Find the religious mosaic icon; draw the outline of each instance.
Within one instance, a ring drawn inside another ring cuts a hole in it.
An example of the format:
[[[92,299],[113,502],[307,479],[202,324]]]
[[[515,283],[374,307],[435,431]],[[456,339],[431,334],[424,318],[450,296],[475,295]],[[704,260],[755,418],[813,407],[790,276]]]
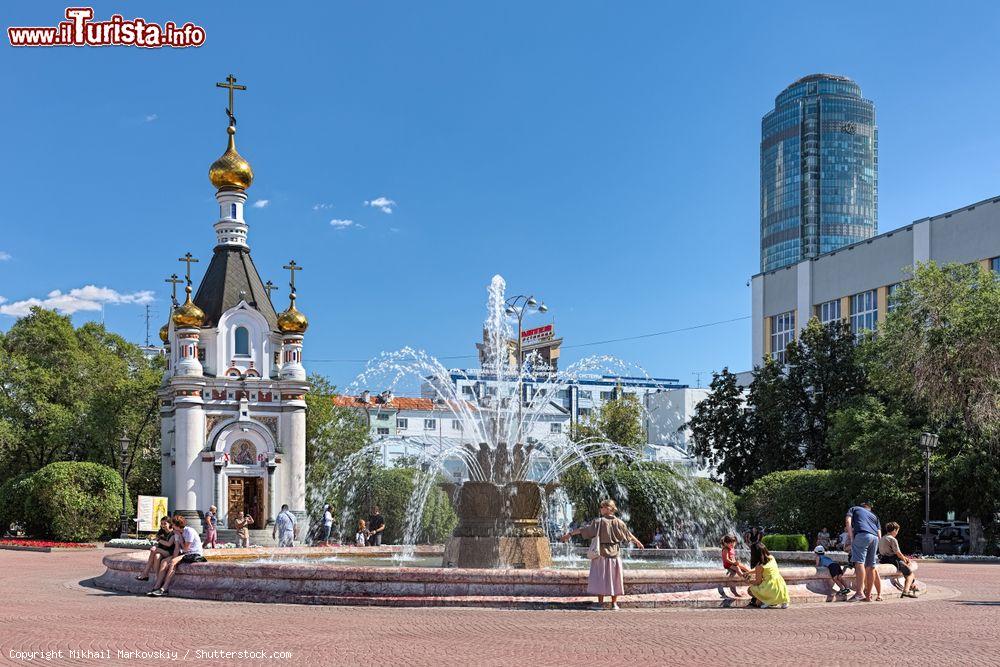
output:
[[[237,465],[252,465],[256,463],[257,451],[255,446],[250,442],[246,440],[239,440],[231,447],[231,461]]]

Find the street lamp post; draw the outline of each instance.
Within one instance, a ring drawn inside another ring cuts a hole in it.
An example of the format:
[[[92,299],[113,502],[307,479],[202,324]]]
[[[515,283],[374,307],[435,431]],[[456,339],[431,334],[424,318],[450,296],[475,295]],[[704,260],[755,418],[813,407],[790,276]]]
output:
[[[128,537],[128,518],[126,510],[126,487],[127,457],[129,447],[131,443],[128,437],[123,435],[120,439],[120,453],[122,489],[121,502],[121,532],[120,537],[124,539]]]
[[[929,433],[923,433],[920,437],[920,444],[923,450],[925,466],[925,529],[922,538],[922,547],[921,552],[925,555],[933,555],[934,551],[934,539],[930,529],[930,458],[932,450],[937,446],[939,437],[937,434]]]
[[[520,440],[523,403],[523,378],[522,367],[523,363],[522,356],[523,352],[522,341],[522,328],[524,316],[531,312],[545,313],[548,309],[544,303],[539,303],[533,295],[520,295],[506,299],[505,304],[506,315],[517,317],[517,337],[516,342],[517,362],[517,373],[518,428],[517,439]]]

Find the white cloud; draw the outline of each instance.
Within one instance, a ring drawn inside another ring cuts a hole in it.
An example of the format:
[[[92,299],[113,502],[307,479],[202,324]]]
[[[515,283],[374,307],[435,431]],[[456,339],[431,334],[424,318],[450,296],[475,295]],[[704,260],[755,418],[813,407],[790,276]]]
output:
[[[7,261],[11,259],[12,259],[12,257],[9,253],[4,251],[0,251],[0,261]]]
[[[2,304],[6,302],[8,300],[4,297],[0,296],[0,304]]]
[[[149,114],[145,116],[145,122],[149,123],[154,121],[158,119],[158,114],[154,113],[153,114]]]
[[[255,201],[251,207],[260,209],[264,208],[268,206],[270,202],[268,199],[260,199]]]
[[[16,317],[22,317],[28,315],[32,306],[55,310],[65,314],[71,314],[81,311],[100,311],[103,305],[142,304],[150,303],[154,300],[153,291],[143,290],[131,293],[122,293],[110,288],[87,285],[81,288],[75,288],[66,293],[56,290],[50,291],[43,300],[34,297],[0,306],[0,314]],[[6,299],[0,299],[0,303],[5,303]]]
[[[383,196],[379,197],[369,201],[368,200],[364,201],[364,205],[380,209],[383,213],[390,214],[393,212],[393,208],[396,206],[396,202]]]
[[[330,225],[337,229],[346,229],[355,225],[354,221],[347,219],[333,219],[330,221]]]
[[[334,205],[330,203],[317,203],[312,207],[314,211],[325,210],[331,209]]]

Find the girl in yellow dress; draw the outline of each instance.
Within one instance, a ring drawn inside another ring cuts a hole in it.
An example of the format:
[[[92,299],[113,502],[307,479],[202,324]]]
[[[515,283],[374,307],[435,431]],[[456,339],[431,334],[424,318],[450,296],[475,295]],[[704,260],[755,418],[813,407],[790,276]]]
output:
[[[764,544],[759,544],[760,557],[759,562],[752,574],[748,591],[762,608],[775,607],[788,608],[789,596],[786,584],[778,569],[776,561]]]

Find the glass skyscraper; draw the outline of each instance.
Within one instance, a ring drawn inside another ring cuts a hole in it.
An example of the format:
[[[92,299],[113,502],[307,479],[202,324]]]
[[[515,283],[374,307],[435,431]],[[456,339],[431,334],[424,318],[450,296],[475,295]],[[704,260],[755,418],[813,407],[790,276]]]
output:
[[[776,97],[774,109],[763,116],[761,147],[761,272],[773,270],[874,236],[877,232],[877,182],[878,144],[874,105],[862,96],[860,87],[848,77],[815,73],[795,81]]]

